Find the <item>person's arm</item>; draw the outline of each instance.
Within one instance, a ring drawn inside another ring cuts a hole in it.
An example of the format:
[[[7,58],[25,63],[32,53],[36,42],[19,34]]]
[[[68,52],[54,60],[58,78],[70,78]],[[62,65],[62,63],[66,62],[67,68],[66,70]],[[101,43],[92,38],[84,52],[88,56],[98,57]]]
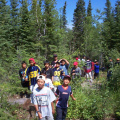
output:
[[[25,73],[25,81],[28,81],[29,72],[29,68],[26,68]]]
[[[51,80],[50,80],[49,84],[50,82],[50,89],[52,90],[54,87]]]
[[[54,73],[52,69],[51,70],[51,80],[53,84]]]
[[[41,119],[42,119],[42,115],[39,110],[38,105],[34,105],[35,108],[37,113],[38,113],[38,117]]]
[[[75,75],[76,73],[75,74],[75,70],[76,69],[72,68],[71,73],[71,75]]]
[[[65,73],[62,68],[61,73],[62,74],[60,75],[65,76]]]
[[[69,64],[68,60],[64,59],[67,65],[69,65]]]
[[[39,118],[42,119],[42,115],[39,110],[39,109],[36,98],[34,92],[33,93],[33,100],[35,109],[38,114]]]
[[[37,64],[38,69],[38,73],[37,77],[40,75],[41,69]]]
[[[76,100],[76,98],[74,98],[73,94],[69,95],[71,96],[72,100]]]
[[[81,77],[81,69],[79,67],[79,73]]]
[[[52,110],[52,114],[55,114],[54,104],[55,103],[51,102]]]
[[[71,88],[70,94],[70,98],[71,96],[72,100],[76,100],[76,98],[74,98],[73,93]]]
[[[21,79],[21,70],[19,70],[19,75]]]

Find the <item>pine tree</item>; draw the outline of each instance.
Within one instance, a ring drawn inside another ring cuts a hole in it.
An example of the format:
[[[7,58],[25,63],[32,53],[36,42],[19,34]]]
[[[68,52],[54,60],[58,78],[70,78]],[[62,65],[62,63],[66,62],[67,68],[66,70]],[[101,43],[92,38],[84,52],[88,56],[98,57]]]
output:
[[[58,51],[57,46],[58,48],[59,39],[57,38],[58,34],[57,36],[58,33],[57,30],[59,26],[58,21],[59,21],[58,16],[58,14],[56,10],[55,9],[55,0],[45,0],[44,3],[45,1],[44,7],[45,11],[44,9],[44,39],[43,43],[45,48],[45,57],[48,58],[46,57],[51,57],[53,53],[57,52]]]
[[[103,9],[105,9],[105,15],[106,17],[104,21],[106,22],[110,22],[111,16],[111,11],[112,9],[110,0],[106,0],[105,6],[107,7]]]
[[[11,32],[11,38],[13,41],[15,49],[17,50],[18,42],[19,42],[18,39],[18,7],[17,9],[18,5],[18,0],[10,0],[11,4],[11,23],[12,27]]]
[[[13,27],[9,24],[11,24],[10,13],[10,8],[7,4],[6,6],[6,2],[5,0],[1,0],[0,3],[0,52],[1,50],[0,54],[1,58],[0,56],[0,63],[2,63],[2,66],[6,65],[1,62],[5,61],[9,62],[6,64],[8,64],[13,56],[11,55],[13,55],[12,52],[14,48],[13,49],[13,45],[10,38],[10,28]]]
[[[112,49],[113,48],[112,35],[112,20],[111,22],[112,18],[112,9],[111,4],[109,0],[106,0],[106,4],[104,5],[106,5],[105,12],[104,25],[104,30],[103,34],[105,38],[106,44],[107,44],[109,49]]]
[[[79,48],[80,50],[82,43],[83,45],[84,39],[83,35],[84,37],[84,30],[85,16],[86,16],[85,11],[86,11],[85,8],[85,4],[84,0],[78,0],[76,7],[76,9],[74,11],[73,24],[74,22],[73,26],[74,26],[73,30],[74,38],[73,37],[74,41],[75,44],[73,46],[73,50],[75,48]]]
[[[87,9],[87,16],[91,16],[90,17],[92,16],[92,11],[91,0],[89,0],[89,3]]]
[[[115,48],[117,48],[117,49],[120,53],[120,1],[118,0],[117,1],[115,5],[115,31],[114,36],[115,34],[114,39],[115,37],[114,41],[116,44],[115,43]]]
[[[23,0],[21,1],[22,3],[22,7],[20,8],[21,14],[21,19],[20,23],[21,21],[20,26],[20,31],[19,35],[20,33],[20,38],[19,43],[20,47],[23,46],[24,46],[24,49],[30,47],[28,43],[29,41],[28,37],[30,33],[29,30],[29,24],[30,26],[29,21],[29,16],[28,7],[27,0]]]
[[[63,7],[63,13],[62,17],[63,25],[63,29],[66,29],[67,22],[66,17],[66,6],[67,4],[65,0],[65,3]]]

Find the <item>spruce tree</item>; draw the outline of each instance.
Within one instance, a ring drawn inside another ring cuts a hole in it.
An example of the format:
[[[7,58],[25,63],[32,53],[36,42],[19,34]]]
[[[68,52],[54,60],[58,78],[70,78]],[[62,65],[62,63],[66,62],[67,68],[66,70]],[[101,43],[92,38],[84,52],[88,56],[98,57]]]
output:
[[[0,3],[0,52],[1,50],[0,54],[1,58],[0,56],[0,63],[2,63],[2,66],[6,66],[6,65],[1,62],[5,61],[9,62],[7,63],[7,66],[10,61],[12,61],[13,53],[12,53],[14,49],[13,47],[13,43],[10,41],[12,41],[10,37],[10,30],[12,26],[11,25],[10,12],[10,8],[7,4],[6,6],[6,2],[5,0],[1,0]]]
[[[30,24],[29,23],[29,16],[28,7],[27,0],[22,0],[22,7],[20,9],[21,14],[20,15],[21,19],[20,24],[20,34],[19,32],[20,38],[19,42],[20,48],[22,45],[24,49],[30,47],[28,43],[29,42],[29,38],[28,40],[30,34],[29,29]]]
[[[92,11],[91,0],[89,0],[89,3],[87,9],[87,16],[91,16],[90,17],[92,16]]]
[[[120,53],[120,1],[118,0],[117,1],[115,5],[115,35],[114,33],[115,37],[114,35],[114,41],[116,44],[115,43],[115,48],[117,48],[117,49]]]
[[[18,35],[18,28],[19,30],[18,23],[18,0],[10,0],[11,4],[10,7],[11,5],[11,23],[12,27],[11,32],[11,38],[14,44],[15,49],[17,50],[18,42],[19,44]]]
[[[59,26],[58,22],[59,24],[58,14],[55,8],[55,0],[45,0],[44,3],[45,1],[44,6],[44,15],[43,13],[44,17],[44,38],[43,43],[45,47],[45,55],[46,59],[48,57],[52,57],[52,54],[58,51],[57,46],[58,48],[59,39],[57,37],[59,36],[57,35],[58,33],[57,31]]]
[[[104,30],[103,34],[107,45],[109,49],[112,49],[113,48],[112,35],[112,21],[111,23],[112,17],[112,9],[111,4],[109,0],[106,0],[106,3],[105,4],[106,8],[104,9],[105,11],[104,26]]]
[[[84,0],[78,0],[76,7],[75,11],[74,9],[73,25],[74,26],[73,30],[74,38],[73,39],[75,44],[73,46],[73,50],[75,48],[79,48],[80,50],[82,43],[83,45],[84,39],[84,30],[85,16],[86,16],[85,11],[86,11],[85,8],[85,4]]]
[[[62,19],[63,23],[63,29],[66,29],[67,22],[66,17],[66,6],[67,4],[65,0],[65,3],[63,7],[63,9]]]

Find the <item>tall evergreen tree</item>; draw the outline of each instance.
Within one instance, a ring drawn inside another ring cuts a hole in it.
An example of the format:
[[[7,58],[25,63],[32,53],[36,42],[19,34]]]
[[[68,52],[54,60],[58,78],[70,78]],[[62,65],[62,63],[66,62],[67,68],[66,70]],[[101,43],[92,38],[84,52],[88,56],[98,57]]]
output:
[[[63,29],[66,29],[67,22],[66,17],[66,6],[67,4],[65,0],[65,3],[63,7],[63,13],[62,17],[63,25]]]
[[[21,3],[22,1],[21,13],[21,17],[20,15],[21,19],[20,30],[20,37],[19,44],[20,46],[24,46],[24,49],[30,47],[28,43],[29,41],[28,37],[30,33],[29,32],[29,16],[28,7],[27,0],[22,0]]]
[[[105,15],[106,17],[104,21],[106,22],[110,22],[111,16],[111,11],[112,9],[110,0],[106,0],[105,6],[107,7],[103,9],[105,9]]]
[[[91,0],[89,0],[89,5],[88,3],[87,11],[86,24],[92,24],[92,11]]]
[[[1,50],[0,54],[1,58],[0,56],[0,63],[2,63],[3,67],[4,65],[7,66],[1,62],[6,61],[9,62],[6,64],[8,64],[13,56],[12,55],[13,45],[10,38],[11,21],[9,20],[11,20],[10,17],[10,8],[7,4],[6,6],[6,2],[5,0],[1,0],[0,3],[0,52]]]
[[[115,37],[114,42],[116,43],[115,46],[116,49],[117,47],[117,51],[118,49],[120,53],[120,1],[118,0],[117,1],[115,5],[115,31],[114,36],[115,34],[114,39]]]
[[[86,17],[85,10],[86,12],[85,8],[85,4],[84,0],[78,0],[76,7],[75,11],[74,9],[73,25],[74,26],[73,31],[74,36],[73,40],[74,38],[74,43],[75,43],[73,47],[73,49],[76,48],[81,48],[81,46],[84,41],[84,36],[83,38],[84,34],[84,29],[85,15]]]
[[[45,11],[44,9],[44,42],[43,42],[46,49],[45,50],[45,57],[51,57],[51,54],[56,52],[58,51],[57,47],[59,42],[58,35],[57,36],[58,32],[57,31],[59,23],[58,14],[56,10],[55,9],[55,0],[45,0],[44,3],[45,1],[44,7]]]
[[[11,32],[11,38],[13,41],[15,48],[16,49],[17,49],[18,43],[18,0],[10,0],[11,4],[11,23],[12,27]]]
[[[112,35],[112,20],[111,22],[112,18],[112,9],[111,5],[110,0],[106,0],[106,3],[105,4],[106,8],[104,9],[105,11],[104,26],[104,30],[103,34],[105,38],[106,44],[107,44],[109,49],[112,49],[113,48]]]
[[[91,0],[89,0],[89,3],[87,9],[87,16],[91,16],[90,17],[92,16],[92,11]]]

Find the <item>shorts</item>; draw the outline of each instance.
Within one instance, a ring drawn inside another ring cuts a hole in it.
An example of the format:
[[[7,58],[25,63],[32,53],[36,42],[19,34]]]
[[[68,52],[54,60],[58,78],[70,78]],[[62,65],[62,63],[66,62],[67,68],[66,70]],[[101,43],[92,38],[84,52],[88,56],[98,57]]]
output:
[[[94,73],[94,79],[95,79],[99,77],[99,73]]]
[[[21,81],[21,82],[22,87],[26,88],[25,87],[29,88],[29,81]]]

